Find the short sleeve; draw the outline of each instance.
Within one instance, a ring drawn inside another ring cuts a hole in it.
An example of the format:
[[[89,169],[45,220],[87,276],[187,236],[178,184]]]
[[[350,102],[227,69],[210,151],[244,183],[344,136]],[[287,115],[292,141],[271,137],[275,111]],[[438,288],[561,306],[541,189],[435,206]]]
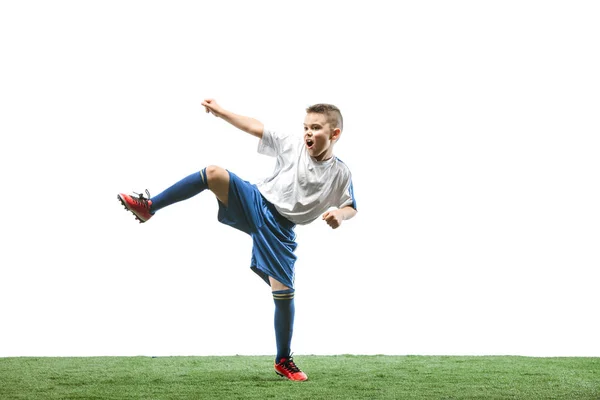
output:
[[[265,125],[262,137],[259,141],[258,148],[257,150],[259,154],[276,157],[278,153],[276,146],[275,135],[273,131],[269,129]]]
[[[339,208],[344,208],[342,207],[350,206],[356,210],[357,210],[356,199],[355,201],[353,185],[351,179],[347,188],[344,192],[340,200],[340,203]]]
[[[284,143],[286,142],[287,136],[280,135],[279,133],[265,126],[262,137],[259,141],[257,150],[259,154],[275,157],[281,154],[284,150]]]

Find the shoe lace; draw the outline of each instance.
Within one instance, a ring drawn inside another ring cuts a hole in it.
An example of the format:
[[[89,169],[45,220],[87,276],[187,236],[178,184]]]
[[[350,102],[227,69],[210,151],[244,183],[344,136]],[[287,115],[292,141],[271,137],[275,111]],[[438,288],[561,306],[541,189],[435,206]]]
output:
[[[293,373],[301,372],[300,370],[295,364],[292,357],[289,357],[284,363],[283,367],[287,370]]]
[[[138,198],[133,198],[137,203],[142,205],[146,207],[148,207],[148,201],[151,197],[150,193],[147,188],[146,190],[145,188],[145,193],[147,196],[147,198],[144,197],[144,194],[136,193],[138,192],[133,192],[134,194],[138,196]]]

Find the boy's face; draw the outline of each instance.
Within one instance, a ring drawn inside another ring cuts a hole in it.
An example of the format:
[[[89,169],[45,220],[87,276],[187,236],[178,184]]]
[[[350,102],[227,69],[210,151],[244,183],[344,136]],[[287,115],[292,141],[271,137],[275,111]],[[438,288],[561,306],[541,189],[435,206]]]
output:
[[[308,113],[305,118],[304,125],[304,137],[305,145],[308,151],[309,155],[319,161],[327,160],[333,156],[333,146],[339,137],[342,131],[338,128],[333,128],[328,121],[327,115],[318,113]]]

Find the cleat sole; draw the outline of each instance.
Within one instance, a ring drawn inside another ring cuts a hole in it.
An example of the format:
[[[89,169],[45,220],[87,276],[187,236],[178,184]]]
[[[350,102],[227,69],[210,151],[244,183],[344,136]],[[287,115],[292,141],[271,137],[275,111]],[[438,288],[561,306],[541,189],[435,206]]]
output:
[[[302,382],[301,380],[294,380],[287,377],[276,370],[275,369],[275,373],[280,377],[287,380],[291,381],[295,381]],[[305,381],[309,379],[305,379],[304,381]]]

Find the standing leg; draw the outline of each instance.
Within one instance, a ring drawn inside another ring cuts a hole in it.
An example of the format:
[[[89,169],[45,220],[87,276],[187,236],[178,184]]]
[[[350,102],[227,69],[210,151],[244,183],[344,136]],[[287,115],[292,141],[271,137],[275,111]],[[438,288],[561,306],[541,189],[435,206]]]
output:
[[[275,312],[274,321],[276,337],[277,353],[275,361],[279,363],[282,358],[286,359],[290,357],[291,349],[291,343],[293,332],[293,328],[295,312],[294,297],[294,290],[282,284],[270,276],[270,280],[275,306]]]
[[[275,363],[275,369],[278,374],[292,380],[302,381],[307,379],[306,374],[301,371],[295,364],[291,356],[291,342],[292,338],[295,313],[294,296],[295,290],[284,285],[275,279],[271,277],[269,278],[275,305],[275,312],[274,321],[276,338],[277,352]]]

